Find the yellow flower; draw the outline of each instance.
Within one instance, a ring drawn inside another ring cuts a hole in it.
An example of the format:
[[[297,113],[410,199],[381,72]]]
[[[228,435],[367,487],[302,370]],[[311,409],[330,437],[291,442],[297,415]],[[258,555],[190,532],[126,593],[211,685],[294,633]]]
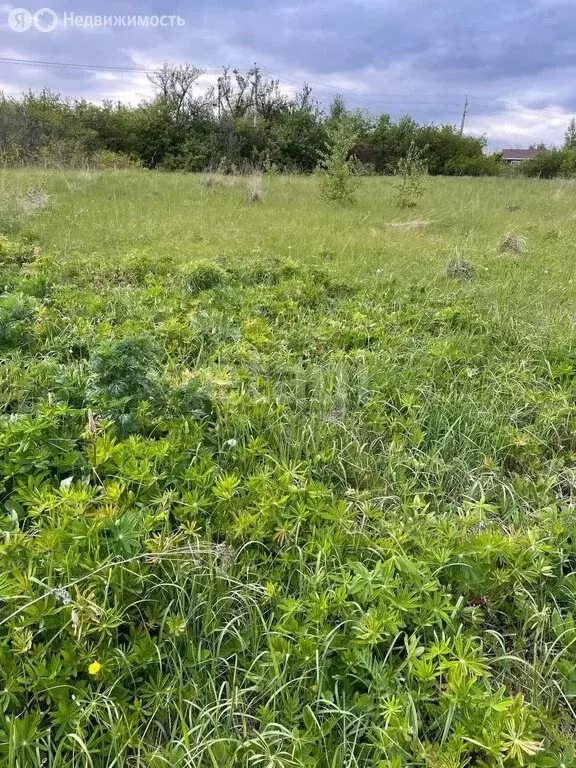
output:
[[[98,661],[94,661],[89,665],[88,669],[88,673],[91,675],[96,676],[100,671],[102,667],[101,663]]]

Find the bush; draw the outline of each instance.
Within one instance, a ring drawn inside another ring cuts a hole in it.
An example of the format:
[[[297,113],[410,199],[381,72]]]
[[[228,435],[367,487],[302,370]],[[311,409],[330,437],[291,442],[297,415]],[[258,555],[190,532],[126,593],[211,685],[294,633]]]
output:
[[[564,177],[569,178],[576,177],[576,146],[563,150],[563,157],[561,169],[561,173]]]
[[[267,171],[312,172],[318,163],[318,156],[326,151],[326,144],[332,145],[331,133],[340,118],[352,125],[356,140],[344,157],[346,161],[352,152],[360,158],[362,172],[393,173],[399,159],[406,154],[411,141],[427,152],[430,174],[463,173],[490,173],[492,169],[478,161],[484,149],[484,139],[461,135],[454,126],[417,124],[411,117],[404,117],[394,123],[386,113],[374,121],[356,112],[348,112],[342,102],[334,114],[326,115],[318,109],[307,87],[292,99],[287,99],[274,82],[259,81],[262,102],[256,126],[250,113],[249,82],[240,74],[225,78],[227,104],[218,119],[204,96],[192,97],[190,91],[182,104],[178,94],[177,79],[180,73],[176,67],[172,72],[176,79],[165,83],[170,93],[159,87],[154,98],[134,107],[122,104],[88,104],[82,100],[70,101],[48,91],[13,99],[0,95],[0,164],[11,165],[36,163],[81,168],[91,164],[104,168],[130,169],[141,166],[179,172],[200,172],[222,165],[228,172],[240,169],[244,172]],[[336,201],[344,201],[349,195],[338,192]]]
[[[494,153],[489,155],[481,155],[473,157],[460,156],[454,158],[447,163],[446,169],[446,173],[452,175],[481,176],[495,176],[500,174],[506,169],[506,165],[503,160],[502,155],[498,153]]]
[[[319,152],[320,160],[318,168],[318,174],[321,197],[328,202],[337,202],[343,204],[350,204],[355,202],[359,181],[356,171],[356,163],[350,156],[357,139],[357,135],[353,125],[348,119],[342,117],[334,127],[328,130],[328,142],[325,150]]]
[[[535,157],[525,160],[519,164],[518,172],[525,176],[549,179],[557,177],[561,174],[564,160],[564,154],[562,150],[556,149],[543,149],[538,152]]]
[[[411,208],[416,207],[417,203],[424,193],[427,174],[427,164],[422,151],[417,148],[414,142],[412,142],[405,157],[401,158],[398,163],[397,174],[399,181],[395,187],[396,199],[396,204],[401,208]]]
[[[97,168],[104,170],[108,169],[113,170],[126,170],[142,168],[141,162],[135,157],[126,155],[122,153],[104,149],[95,153],[92,157],[91,164]]]

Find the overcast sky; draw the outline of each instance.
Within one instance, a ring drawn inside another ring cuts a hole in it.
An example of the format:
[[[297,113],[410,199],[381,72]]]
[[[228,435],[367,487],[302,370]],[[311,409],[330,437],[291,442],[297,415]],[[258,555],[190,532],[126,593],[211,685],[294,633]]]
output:
[[[576,0],[310,0],[303,2],[284,0],[198,0],[188,4],[171,0],[46,0],[59,19],[56,28],[48,32],[32,28],[16,32],[8,26],[9,13],[19,6],[0,2],[0,57],[60,62],[105,67],[150,69],[163,63],[192,63],[212,70],[225,64],[243,70],[257,62],[264,74],[279,78],[288,90],[309,82],[318,100],[325,105],[339,91],[350,106],[399,116],[408,113],[420,121],[459,123],[465,95],[469,96],[468,132],[486,135],[492,148],[527,147],[533,142],[560,143],[567,124],[576,111]],[[12,94],[45,86],[67,95],[98,101],[108,97],[134,103],[150,95],[146,74],[135,72],[111,72],[24,65],[2,61],[0,65],[0,89]],[[185,22],[182,26],[91,28],[65,27],[64,13],[87,15],[179,15]],[[39,23],[51,24],[50,14],[43,14]],[[24,6],[36,13],[41,4]]]

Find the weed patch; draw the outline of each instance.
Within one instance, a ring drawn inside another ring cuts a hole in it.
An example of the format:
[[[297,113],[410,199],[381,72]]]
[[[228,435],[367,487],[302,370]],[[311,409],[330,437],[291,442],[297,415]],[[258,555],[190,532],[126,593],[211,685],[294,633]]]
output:
[[[342,268],[344,249],[324,235],[312,243],[312,258],[253,245],[235,250],[223,226],[215,258],[161,240],[174,232],[172,219],[153,247],[137,226],[130,245],[108,240],[100,251],[53,246],[40,253],[34,235],[12,234],[0,241],[0,762],[11,768],[194,766],[324,768],[371,766],[543,766],[571,762],[575,680],[576,444],[572,331],[548,336],[504,315],[481,293],[492,274],[467,286],[474,264],[457,257],[444,270],[453,280],[437,279],[455,238],[453,230],[432,267],[435,281],[373,278],[377,266],[389,271],[385,242],[369,255],[370,279],[356,283]],[[367,226],[353,209],[321,207],[335,224],[347,213],[346,232]],[[400,239],[405,261],[413,238],[387,231],[388,240]],[[284,180],[268,179],[266,209],[274,210],[274,184]],[[230,228],[245,210],[236,194]],[[486,251],[494,247],[501,225],[486,235]],[[40,210],[33,227],[49,226]],[[502,258],[499,269],[520,272]]]

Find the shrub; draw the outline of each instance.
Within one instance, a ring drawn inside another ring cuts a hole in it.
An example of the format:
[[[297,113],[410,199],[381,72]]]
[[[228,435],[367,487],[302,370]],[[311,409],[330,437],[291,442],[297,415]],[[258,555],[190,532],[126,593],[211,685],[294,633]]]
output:
[[[407,155],[399,160],[396,173],[399,180],[395,187],[396,203],[400,208],[414,208],[425,191],[427,175],[427,164],[423,154],[422,150],[418,149],[415,143],[411,142]]]
[[[319,152],[320,162],[318,168],[318,175],[321,197],[328,202],[335,202],[343,204],[350,204],[354,202],[359,184],[359,179],[356,173],[356,164],[351,156],[351,152],[357,140],[357,134],[351,121],[343,117],[337,122],[336,126],[327,130],[328,140],[325,150]]]
[[[92,157],[90,164],[98,169],[107,170],[130,170],[142,168],[141,162],[135,157],[105,149],[96,152]]]
[[[272,160],[270,151],[271,150],[267,149],[264,160],[263,165],[263,169],[267,176],[275,177],[275,176],[279,175],[280,170],[277,164]]]
[[[173,152],[169,154],[162,160],[161,167],[163,171],[197,172],[205,170],[208,164],[209,158],[209,144],[205,137],[189,136],[180,147],[175,148]]]
[[[519,163],[518,172],[528,177],[549,178],[554,178],[561,174],[564,158],[564,154],[562,150],[556,149],[542,149],[537,153],[535,157],[525,160],[521,163]]]
[[[576,177],[576,147],[571,147],[563,150],[563,157],[561,169],[561,173],[564,177],[569,178]]]
[[[500,174],[506,169],[506,165],[503,160],[502,155],[497,153],[487,155],[480,155],[472,157],[461,156],[448,161],[446,169],[446,173],[456,175],[479,176],[495,176]]]

